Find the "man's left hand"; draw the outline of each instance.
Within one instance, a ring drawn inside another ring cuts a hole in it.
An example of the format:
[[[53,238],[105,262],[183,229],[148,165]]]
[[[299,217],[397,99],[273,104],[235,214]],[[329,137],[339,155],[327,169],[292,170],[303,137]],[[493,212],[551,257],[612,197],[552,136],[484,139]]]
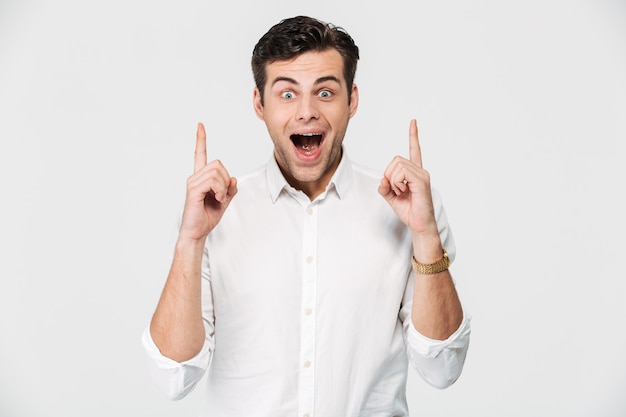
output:
[[[409,160],[396,155],[385,171],[378,190],[390,205],[400,220],[408,226],[414,238],[438,235],[437,226],[434,213],[430,183],[430,174],[423,168],[416,121],[414,118],[410,123],[409,136]]]

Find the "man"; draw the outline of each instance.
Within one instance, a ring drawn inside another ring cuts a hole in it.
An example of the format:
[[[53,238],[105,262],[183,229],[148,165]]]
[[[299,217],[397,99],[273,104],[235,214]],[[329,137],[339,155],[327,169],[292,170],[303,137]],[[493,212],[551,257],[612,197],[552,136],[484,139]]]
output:
[[[188,179],[185,205],[171,269],[149,328],[142,339],[152,361],[155,378],[171,398],[181,398],[191,390],[209,366],[207,392],[208,416],[408,416],[405,394],[408,362],[431,384],[442,389],[453,383],[461,372],[469,341],[469,328],[447,266],[456,251],[439,195],[431,190],[429,176],[422,166],[416,122],[411,120],[409,132],[409,159],[396,156],[381,176],[350,162],[342,144],[349,121],[358,108],[358,88],[353,82],[359,52],[351,37],[343,29],[303,16],[281,21],[260,39],[253,52],[252,65],[256,83],[253,102],[256,115],[265,122],[275,150],[267,165],[236,180],[218,160],[207,163],[205,129],[198,124],[194,174]]]

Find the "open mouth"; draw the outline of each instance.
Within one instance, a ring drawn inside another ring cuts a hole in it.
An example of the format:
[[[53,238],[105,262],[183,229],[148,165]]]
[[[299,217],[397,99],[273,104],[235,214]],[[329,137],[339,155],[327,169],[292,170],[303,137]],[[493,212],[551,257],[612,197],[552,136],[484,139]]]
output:
[[[291,140],[297,149],[302,152],[309,154],[313,153],[318,149],[321,144],[323,140],[323,135],[320,133],[307,133],[305,134],[294,134],[290,136]]]

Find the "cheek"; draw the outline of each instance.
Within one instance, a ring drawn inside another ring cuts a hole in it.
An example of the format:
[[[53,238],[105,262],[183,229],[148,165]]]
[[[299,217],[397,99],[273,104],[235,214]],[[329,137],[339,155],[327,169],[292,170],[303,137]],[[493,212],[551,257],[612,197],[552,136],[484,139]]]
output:
[[[266,108],[264,120],[268,127],[275,131],[281,131],[286,125],[288,121],[288,117],[283,113],[274,110],[270,111]]]

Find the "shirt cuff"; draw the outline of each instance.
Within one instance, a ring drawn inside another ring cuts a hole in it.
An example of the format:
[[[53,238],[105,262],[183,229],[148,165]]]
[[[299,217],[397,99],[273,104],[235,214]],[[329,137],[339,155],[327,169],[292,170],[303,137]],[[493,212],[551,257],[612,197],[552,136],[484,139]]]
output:
[[[470,319],[465,315],[458,329],[446,340],[433,340],[423,335],[416,330],[411,321],[407,330],[407,339],[409,360],[417,371],[421,374],[424,379],[433,386],[442,389],[448,387],[457,380],[461,373],[469,345],[470,335]]]
[[[171,399],[180,399],[187,395],[194,387],[201,378],[208,367],[212,354],[209,343],[205,340],[204,344],[199,353],[189,360],[182,362],[178,362],[163,355],[154,342],[151,336],[149,326],[144,331],[142,335],[142,344],[147,354],[149,366],[152,376],[158,387]]]
[[[463,319],[458,329],[449,337],[445,340],[437,340],[426,337],[416,330],[411,320],[408,331],[408,342],[412,349],[422,356],[429,358],[436,358],[444,349],[451,348],[461,349],[466,347],[469,343],[470,327],[470,319],[464,314]]]

